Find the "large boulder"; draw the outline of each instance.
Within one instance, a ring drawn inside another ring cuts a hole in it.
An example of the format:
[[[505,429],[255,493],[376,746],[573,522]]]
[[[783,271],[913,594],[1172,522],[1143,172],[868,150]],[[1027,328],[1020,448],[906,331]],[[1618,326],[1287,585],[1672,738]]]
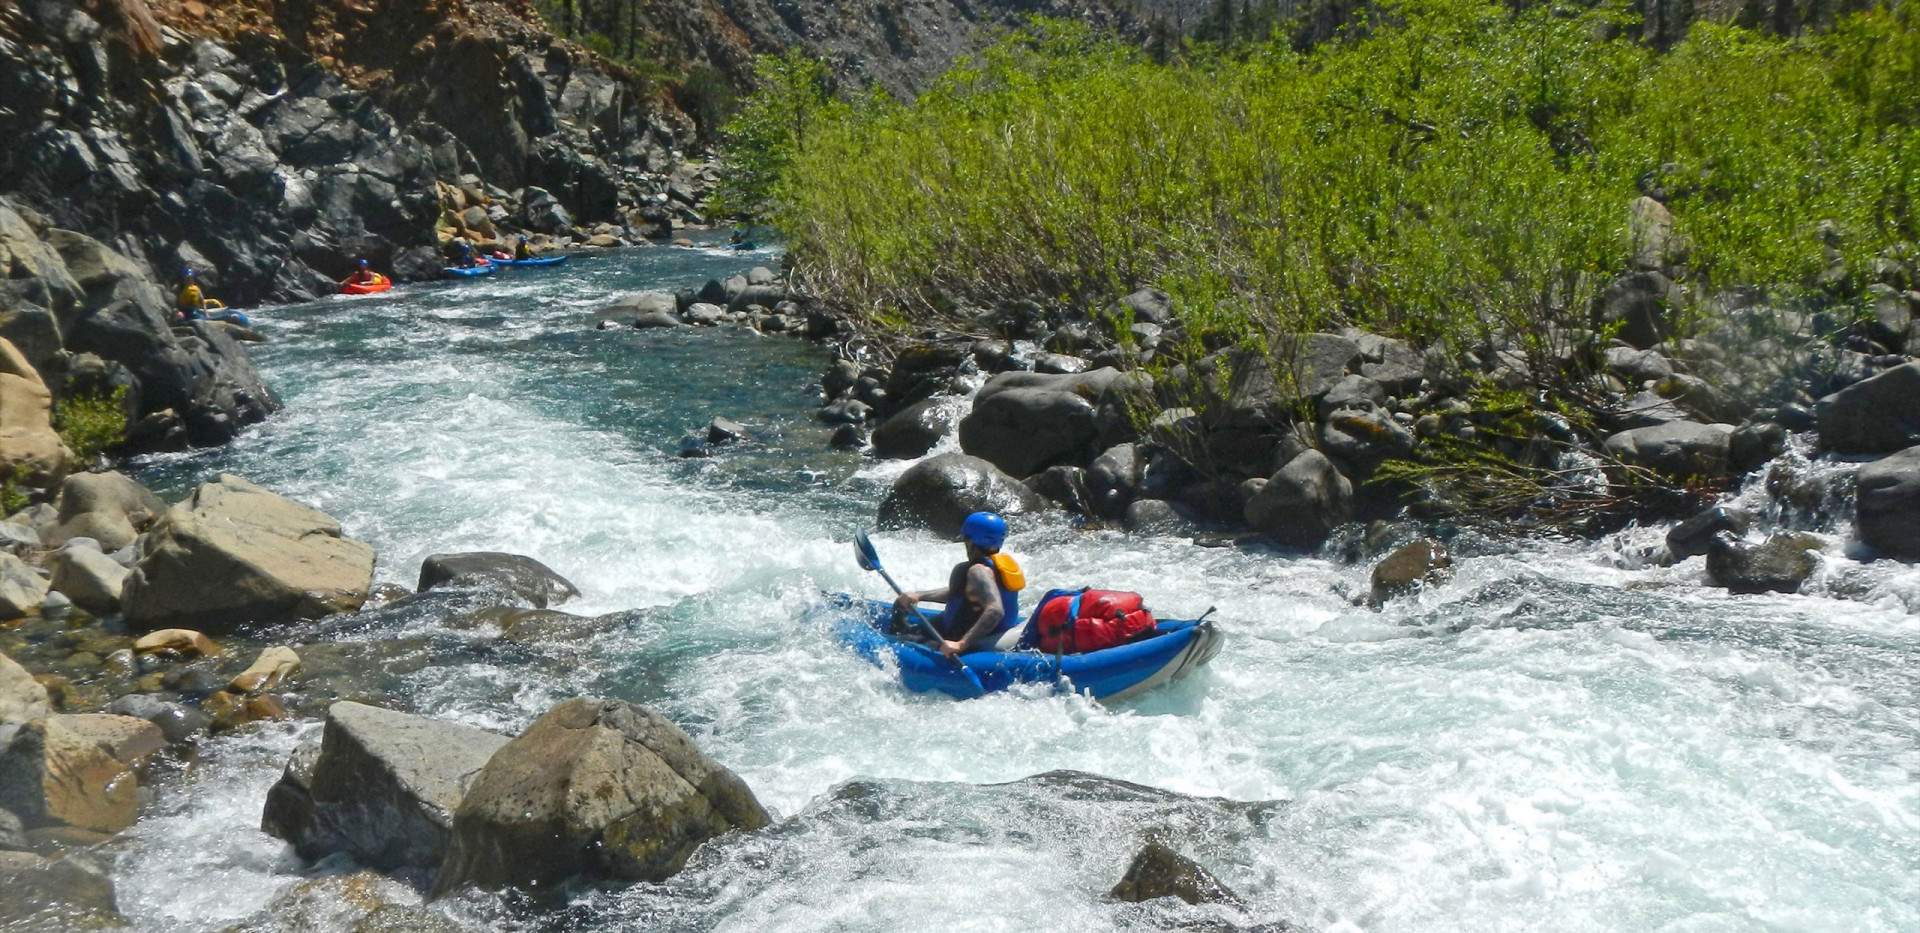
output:
[[[967,455],[950,453],[932,457],[907,469],[895,481],[879,510],[879,523],[886,528],[922,527],[942,536],[957,535],[966,516],[974,511],[992,511],[1007,515],[1036,511],[1041,507],[1040,497],[1018,480],[1013,479],[985,460]]]
[[[1776,534],[1757,546],[1738,540],[1729,533],[1722,533],[1712,538],[1707,553],[1707,574],[1713,582],[1735,593],[1796,592],[1817,565],[1811,552],[1818,549],[1819,541],[1808,536],[1793,534]]]
[[[679,871],[693,851],[709,838],[734,830],[752,831],[768,825],[769,816],[740,778],[702,753],[678,727],[648,709],[617,701],[578,697],[556,706],[495,754],[479,773],[455,813],[453,843],[433,888],[436,897],[468,885],[549,890],[555,882],[580,874],[634,881],[659,881]]]
[[[1244,517],[1250,526],[1284,545],[1305,550],[1319,547],[1335,527],[1349,519],[1352,513],[1353,490],[1351,483],[1325,455],[1316,450],[1307,450],[1298,454],[1268,480],[1252,479],[1243,485]]]
[[[51,393],[36,370],[10,341],[0,338],[0,473],[8,476],[21,475],[38,484],[53,484],[65,475],[73,457],[51,425]]]
[[[417,588],[422,593],[436,589],[474,590],[483,591],[536,608],[542,608],[563,603],[580,594],[574,585],[538,561],[524,556],[498,552],[469,552],[431,555],[423,561]]]
[[[1920,444],[1920,362],[1909,362],[1854,384],[1821,399],[1816,410],[1821,441],[1827,448],[1846,453],[1889,453]]]
[[[45,689],[27,670],[5,654],[0,654],[0,724],[21,723],[46,717],[50,712],[49,698]]]
[[[13,811],[29,827],[68,826],[100,833],[115,833],[133,824],[139,805],[137,769],[166,744],[163,733],[151,723],[130,717],[104,714],[55,714],[27,723],[15,732],[10,743],[0,753],[0,807]]]
[[[126,579],[131,571],[102,552],[87,547],[69,546],[55,552],[49,559],[51,589],[65,596],[78,606],[96,615],[109,615],[118,610]]]
[[[125,584],[122,600],[127,623],[141,629],[181,626],[220,633],[247,622],[269,623],[356,610],[369,595],[375,556],[370,545],[344,537],[334,519],[231,475],[222,475],[176,506],[142,540],[139,560]]]
[[[1681,560],[1706,554],[1712,549],[1714,538],[1723,533],[1730,533],[1736,537],[1746,534],[1754,519],[1752,514],[1736,507],[1717,505],[1703,511],[1676,525],[1666,536],[1667,550],[1673,559]]]
[[[1732,426],[1723,424],[1701,424],[1689,421],[1675,421],[1669,423],[1623,431],[1608,437],[1603,444],[1604,452],[1622,462],[1652,470],[1674,480],[1717,479],[1727,475]]]
[[[875,456],[891,459],[913,459],[923,456],[932,450],[942,438],[953,431],[958,420],[954,399],[934,397],[915,402],[888,418],[874,430],[871,440]]]
[[[75,474],[62,484],[56,504],[59,524],[46,536],[45,545],[57,546],[77,537],[93,538],[105,551],[114,551],[133,543],[140,534],[167,512],[167,504],[139,483],[119,472]]]
[[[1452,567],[1452,557],[1443,543],[1430,539],[1423,539],[1401,547],[1375,565],[1370,576],[1369,604],[1377,607],[1389,599],[1413,592],[1425,585],[1443,580]]]
[[[39,611],[45,601],[49,588],[48,582],[18,557],[10,553],[0,553],[0,621],[16,619]]]
[[[23,851],[0,851],[0,929],[25,933],[71,933],[75,931],[120,928],[127,922],[117,911],[115,889],[107,873],[86,856],[73,854],[49,858]]]
[[[1088,373],[1049,375],[1014,371],[995,376],[976,393],[973,408],[960,423],[959,438],[963,452],[989,461],[1012,476],[1025,477],[1057,464],[1082,465],[1099,453],[1100,425],[1094,400],[1121,374],[1110,367]]]
[[[643,291],[626,296],[596,311],[594,316],[601,322],[632,326],[642,316],[658,314],[673,317],[680,311],[674,294],[663,291]]]
[[[1861,541],[1886,556],[1908,561],[1920,561],[1920,445],[1860,467],[1855,476],[1857,513],[1856,532]]]
[[[343,852],[361,864],[384,871],[434,872],[445,857],[455,814],[471,780],[509,738],[476,728],[351,702],[337,702],[330,709],[318,748],[304,747],[293,754],[280,781],[269,791],[262,817],[262,831],[291,842],[303,859],[315,860]]]

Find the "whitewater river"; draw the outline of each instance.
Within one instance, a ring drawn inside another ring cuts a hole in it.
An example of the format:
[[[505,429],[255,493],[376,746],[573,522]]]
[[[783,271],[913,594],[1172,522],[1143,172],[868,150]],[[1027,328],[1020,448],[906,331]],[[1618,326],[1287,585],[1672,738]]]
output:
[[[829,431],[811,420],[826,349],[733,329],[593,331],[591,309],[628,290],[695,284],[772,258],[658,248],[578,260],[567,268],[262,311],[258,363],[287,408],[227,449],[159,459],[141,474],[175,498],[217,472],[234,472],[326,511],[380,552],[377,579],[412,585],[426,554],[499,549],[538,557],[584,591],[566,610],[599,619],[584,632],[516,642],[419,613],[373,612],[291,631],[320,689],[509,732],[561,700],[585,692],[656,707],[746,780],[779,822],[773,830],[711,844],[671,882],[591,895],[544,919],[474,894],[435,906],[470,929],[739,930],[1103,930],[1168,928],[1207,918],[1244,927],[1278,919],[1323,931],[1920,931],[1920,571],[1829,554],[1808,596],[1738,597],[1700,586],[1701,561],[1657,569],[1636,557],[1663,532],[1647,528],[1591,544],[1458,540],[1461,569],[1449,584],[1377,613],[1354,606],[1367,566],[1075,529],[1063,519],[1019,519],[1009,545],[1038,587],[1094,584],[1143,592],[1160,615],[1185,618],[1215,605],[1226,648],[1203,674],[1117,707],[1039,692],[959,702],[913,695],[830,640],[804,610],[823,589],[883,595],[884,583],[857,570],[848,545],[902,467],[826,450]],[[249,917],[290,886],[345,865],[306,866],[257,828],[263,797],[310,721],[206,741],[195,765],[163,779],[141,822],[112,849],[122,908],[143,931],[218,930]],[[1116,904],[1105,897],[1148,831],[1159,829],[1242,896],[1243,908]],[[875,539],[896,578],[931,587],[960,551],[925,534],[885,533]],[[708,461],[673,457],[683,438],[718,414],[750,426],[756,442]],[[1059,769],[1096,774],[1173,794],[1052,775]]]

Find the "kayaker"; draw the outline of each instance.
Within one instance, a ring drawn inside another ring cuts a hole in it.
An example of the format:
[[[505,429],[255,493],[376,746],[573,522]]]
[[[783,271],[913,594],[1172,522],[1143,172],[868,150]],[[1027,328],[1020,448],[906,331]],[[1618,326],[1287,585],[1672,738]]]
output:
[[[1009,555],[999,553],[1007,534],[1007,524],[1001,516],[988,512],[974,512],[965,519],[961,529],[968,559],[952,568],[949,583],[943,588],[901,594],[893,603],[899,612],[911,612],[919,601],[942,603],[946,606],[936,626],[942,637],[939,648],[949,659],[970,651],[992,646],[1001,634],[1019,623],[1017,591],[1024,587],[1024,575]]]
[[[176,317],[182,321],[206,319],[205,309],[207,302],[199,285],[194,271],[189,268],[183,270],[181,278],[182,284],[176,294]]]
[[[531,260],[533,256],[527,236],[523,234],[518,237],[513,258],[518,261]]]
[[[370,285],[378,281],[378,275],[372,272],[366,259],[362,258],[357,260],[357,268],[340,284],[344,285]]]
[[[470,244],[463,242],[458,244],[458,254],[455,260],[455,266],[463,268],[471,268],[478,264]]]

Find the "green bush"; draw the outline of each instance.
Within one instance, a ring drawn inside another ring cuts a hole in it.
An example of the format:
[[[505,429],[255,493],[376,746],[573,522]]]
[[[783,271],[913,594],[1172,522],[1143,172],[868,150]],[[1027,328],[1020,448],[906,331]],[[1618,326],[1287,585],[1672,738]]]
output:
[[[817,80],[770,80],[743,111],[729,151],[752,157],[737,204],[770,203],[816,289],[877,320],[924,323],[959,302],[1039,295],[1091,310],[1148,283],[1174,294],[1193,333],[1213,331],[1255,341],[1348,323],[1426,343],[1512,339],[1542,362],[1559,357],[1629,253],[1629,206],[1646,185],[1659,185],[1689,247],[1694,294],[1741,283],[1843,301],[1862,283],[1828,274],[1836,257],[1858,271],[1888,245],[1916,239],[1915,197],[1920,195],[1920,37],[1912,4],[1850,16],[1829,34],[1786,40],[1733,27],[1702,25],[1665,55],[1633,41],[1638,26],[1622,9],[1459,0],[1404,0],[1377,5],[1333,40],[1304,54],[1279,41],[1226,55],[1163,63],[1073,25],[1039,21],[953,70],[915,101],[830,101]]]
[[[79,396],[55,403],[52,420],[53,426],[68,448],[72,450],[82,465],[91,465],[109,450],[125,439],[128,422],[125,406],[126,388],[122,386],[109,391]]]

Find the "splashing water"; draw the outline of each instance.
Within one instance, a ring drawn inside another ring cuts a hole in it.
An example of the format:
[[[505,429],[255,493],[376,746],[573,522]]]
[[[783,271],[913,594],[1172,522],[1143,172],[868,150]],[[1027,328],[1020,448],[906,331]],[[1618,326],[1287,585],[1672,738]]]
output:
[[[528,917],[495,898],[469,894],[437,908],[478,929],[895,930],[933,918],[955,929],[1132,930],[1211,918],[1240,925],[1279,918],[1324,930],[1916,930],[1920,915],[1920,572],[1829,551],[1810,595],[1747,597],[1701,587],[1699,559],[1660,569],[1636,558],[1664,529],[1633,529],[1599,543],[1459,542],[1453,580],[1372,613],[1340,596],[1365,589],[1365,566],[1073,528],[1060,518],[1020,519],[1009,545],[1037,585],[1138,589],[1163,616],[1190,617],[1214,605],[1227,647],[1201,674],[1116,707],[1033,690],[962,703],[911,694],[801,619],[820,591],[886,592],[855,566],[848,545],[901,467],[827,450],[828,428],[811,421],[825,350],[735,329],[593,330],[591,309],[628,290],[681,287],[753,262],[734,254],[658,249],[578,260],[569,267],[271,310],[255,317],[274,339],[256,357],[288,408],[228,448],[154,460],[143,477],[176,496],[217,472],[235,472],[328,512],[380,551],[379,579],[410,584],[428,553],[486,549],[533,555],[582,588],[568,611],[598,618],[563,638],[511,641],[419,613],[377,611],[293,630],[308,662],[398,706],[504,731],[520,729],[560,698],[590,692],[654,705],[751,785],[782,823],[764,833],[714,842],[669,883],[585,894],[559,915]],[[121,907],[143,931],[215,930],[250,915],[313,869],[256,829],[264,793],[309,722],[209,740],[196,767],[162,782],[148,815],[115,846]],[[1149,829],[1159,828],[1241,895],[1240,907],[1120,904],[1104,897]],[[921,534],[878,536],[889,569],[907,586],[942,580],[958,549]],[[748,425],[754,438],[709,460],[674,458],[681,438],[718,414]],[[1060,771],[1093,773],[1185,796],[1121,789]]]

